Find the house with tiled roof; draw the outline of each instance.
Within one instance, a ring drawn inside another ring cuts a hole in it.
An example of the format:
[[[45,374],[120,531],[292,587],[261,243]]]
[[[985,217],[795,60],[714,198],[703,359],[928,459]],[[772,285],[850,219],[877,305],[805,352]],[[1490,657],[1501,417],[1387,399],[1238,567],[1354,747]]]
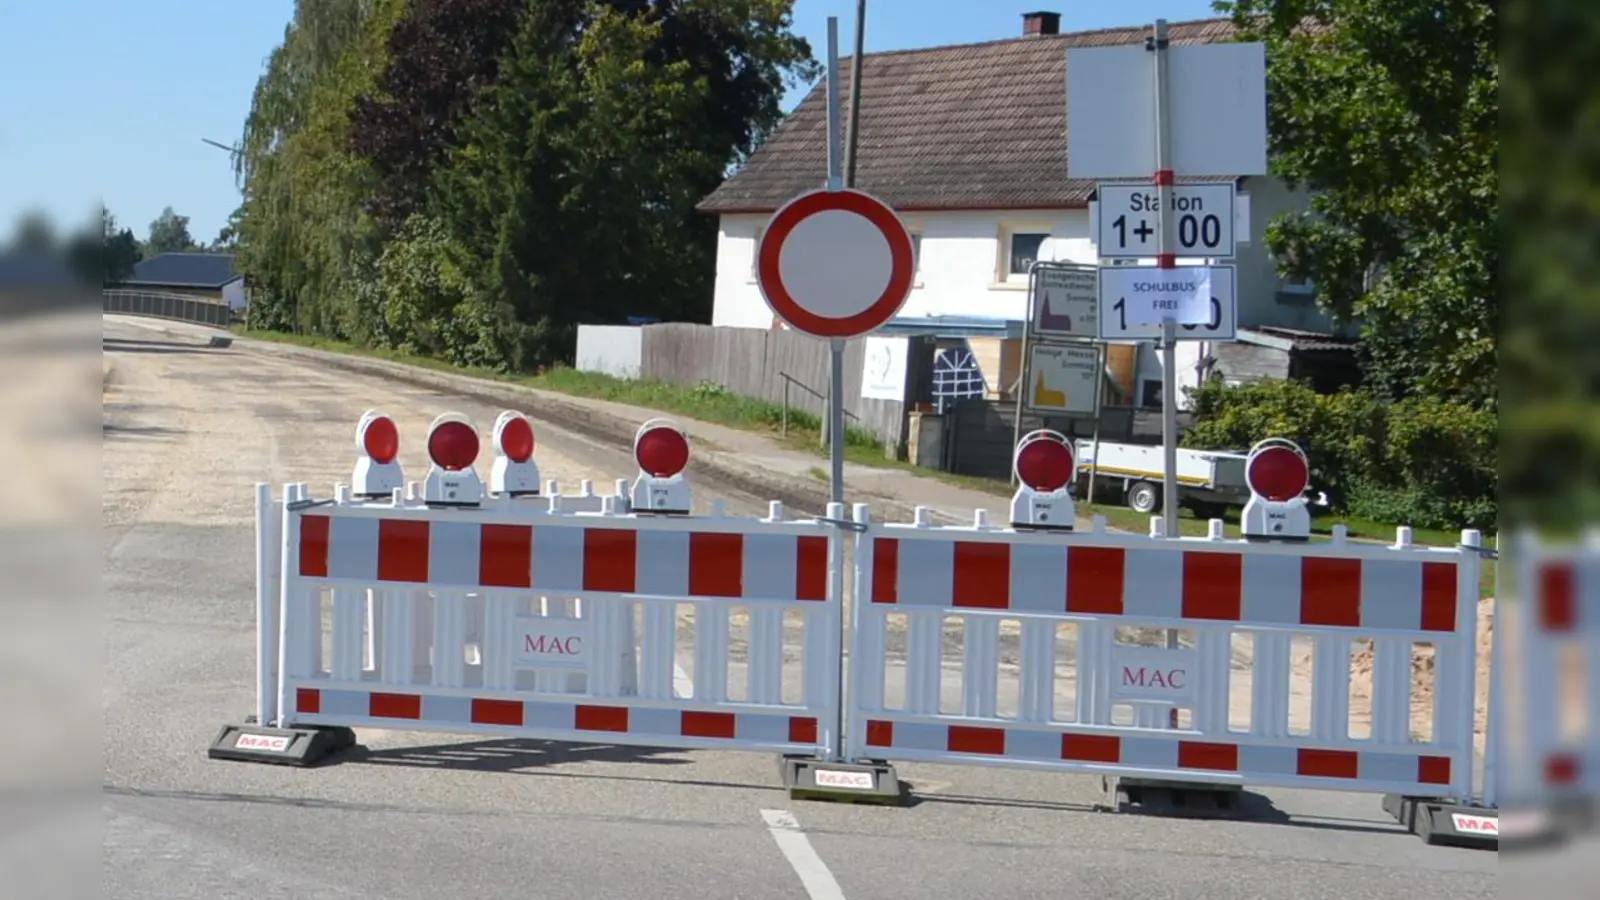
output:
[[[247,304],[244,276],[236,271],[233,254],[206,252],[166,252],[138,261],[129,277],[111,287],[128,290],[189,295],[227,304],[232,309],[243,309]]]
[[[1021,37],[990,42],[868,54],[864,57],[855,186],[893,205],[913,235],[917,272],[910,298],[888,332],[949,331],[946,323],[959,322],[992,398],[1006,397],[1020,372],[1019,328],[1026,317],[1028,269],[1035,260],[1097,262],[1091,217],[1096,184],[1067,177],[1065,56],[1068,48],[1143,43],[1146,26],[1062,34],[1056,13],[1026,13]],[[1264,244],[1264,231],[1275,215],[1304,205],[1305,197],[1268,176],[1236,179],[1246,222],[1236,215],[1238,343],[1183,343],[1179,349],[1179,385],[1192,385],[1213,371],[1237,382],[1261,377],[1312,376],[1349,370],[1350,344],[1315,306],[1312,286],[1284,282]],[[764,223],[788,198],[823,185],[826,171],[826,83],[819,83],[743,166],[698,206],[720,220],[713,325],[770,328],[775,324],[755,281],[754,254]],[[1128,406],[1159,405],[1160,359],[1151,347],[1116,347],[1108,368]],[[1176,45],[1231,41],[1236,31],[1228,19],[1171,23],[1168,34]],[[849,97],[850,65],[840,70],[841,96]],[[991,340],[973,323],[988,323]]]

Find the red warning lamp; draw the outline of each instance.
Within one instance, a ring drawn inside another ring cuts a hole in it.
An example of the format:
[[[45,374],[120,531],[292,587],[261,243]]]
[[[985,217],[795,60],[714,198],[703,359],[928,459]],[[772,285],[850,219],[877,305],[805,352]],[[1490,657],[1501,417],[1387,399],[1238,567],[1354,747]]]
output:
[[[1046,493],[1058,490],[1071,482],[1074,472],[1074,457],[1070,447],[1060,441],[1036,439],[1030,442],[1021,443],[1015,459],[1015,471],[1019,481],[1037,491]]]
[[[394,490],[403,486],[403,472],[396,461],[399,447],[398,429],[393,419],[380,411],[373,409],[365,412],[356,426],[355,442],[359,455],[352,474],[351,492],[354,497],[365,499],[391,497]]]
[[[496,456],[492,466],[489,490],[492,494],[516,497],[539,495],[541,480],[537,465],[533,460],[535,437],[531,422],[520,413],[507,409],[498,416],[493,432],[493,442]]]
[[[688,485],[682,474],[690,459],[690,447],[687,435],[676,423],[663,417],[644,422],[636,434],[634,445],[634,455],[641,471],[633,487],[632,508],[638,512],[687,514],[692,503]]]
[[[473,466],[479,453],[480,445],[477,431],[465,417],[459,414],[448,413],[436,418],[429,428],[427,443],[429,456],[433,463],[424,485],[424,499],[427,504],[439,506],[474,506],[481,502],[483,492],[481,483]]]
[[[1252,494],[1241,515],[1241,532],[1247,539],[1308,540],[1310,533],[1310,514],[1305,493],[1309,485],[1309,464],[1304,452],[1294,442],[1281,438],[1268,438],[1255,445],[1247,455],[1245,477]]]
[[[1013,470],[1020,484],[1011,504],[1011,522],[1013,527],[1023,529],[1071,531],[1075,523],[1075,507],[1069,488],[1076,475],[1075,455],[1070,441],[1057,431],[1039,430],[1025,435],[1018,444],[1014,456]]]
[[[1254,492],[1272,502],[1285,502],[1304,493],[1309,483],[1309,472],[1306,459],[1298,450],[1285,446],[1275,445],[1263,448],[1249,458],[1246,474],[1247,483]]]

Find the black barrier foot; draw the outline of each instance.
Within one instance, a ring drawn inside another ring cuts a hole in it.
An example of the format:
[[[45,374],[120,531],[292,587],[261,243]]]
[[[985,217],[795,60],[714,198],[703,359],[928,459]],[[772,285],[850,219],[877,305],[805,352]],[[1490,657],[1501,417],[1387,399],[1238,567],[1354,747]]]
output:
[[[865,760],[854,762],[834,762],[808,757],[786,756],[780,759],[780,769],[784,785],[793,799],[899,806],[909,805],[909,795],[890,762],[879,760]]]
[[[1383,797],[1383,808],[1402,825],[1429,845],[1465,847],[1492,850],[1499,850],[1499,810],[1465,805],[1441,799],[1410,797],[1390,794]]]
[[[354,730],[344,727],[312,726],[280,728],[257,725],[251,715],[245,725],[225,725],[208,750],[208,758],[305,767],[313,766],[333,755],[355,745]]]
[[[1112,812],[1177,817],[1210,818],[1234,818],[1241,814],[1242,787],[1234,785],[1113,777],[1102,779],[1102,788],[1107,798],[1102,808]]]

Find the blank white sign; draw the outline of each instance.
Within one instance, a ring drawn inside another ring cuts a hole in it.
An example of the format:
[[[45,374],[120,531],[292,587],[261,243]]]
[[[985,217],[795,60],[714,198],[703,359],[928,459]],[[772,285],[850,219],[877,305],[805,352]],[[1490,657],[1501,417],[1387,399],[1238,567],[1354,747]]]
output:
[[[1178,178],[1206,176],[1254,176],[1267,174],[1265,55],[1262,43],[1231,43],[1193,46],[1171,46],[1167,52],[1172,169]],[[1157,169],[1153,54],[1140,45],[1067,49],[1066,57],[1068,177],[1075,179],[1151,179]]]

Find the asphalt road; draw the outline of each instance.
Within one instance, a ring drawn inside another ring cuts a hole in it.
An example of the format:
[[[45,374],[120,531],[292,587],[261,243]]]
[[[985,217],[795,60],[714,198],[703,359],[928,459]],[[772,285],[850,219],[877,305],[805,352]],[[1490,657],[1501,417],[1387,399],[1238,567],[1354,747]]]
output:
[[[1251,798],[1259,816],[1243,822],[1173,820],[1093,812],[1098,779],[1007,770],[906,765],[900,771],[918,795],[912,808],[890,809],[789,801],[768,756],[364,731],[366,747],[336,764],[305,770],[206,760],[205,749],[219,727],[248,713],[253,695],[252,484],[307,480],[322,495],[350,473],[354,422],[371,405],[388,409],[402,427],[402,460],[417,458],[419,438],[432,416],[454,408],[487,427],[499,409],[367,377],[291,363],[251,348],[207,349],[197,339],[107,318],[103,350],[116,368],[104,405],[104,885],[112,898],[371,898],[710,898],[871,900],[949,898],[1332,900],[1497,897],[1496,856],[1480,852],[1427,847],[1385,818],[1375,796],[1278,791]],[[607,447],[539,424],[534,408],[542,472],[569,487],[588,477],[602,486],[632,470],[626,447]],[[700,482],[699,500],[723,499],[731,512],[754,512],[765,504]]]

